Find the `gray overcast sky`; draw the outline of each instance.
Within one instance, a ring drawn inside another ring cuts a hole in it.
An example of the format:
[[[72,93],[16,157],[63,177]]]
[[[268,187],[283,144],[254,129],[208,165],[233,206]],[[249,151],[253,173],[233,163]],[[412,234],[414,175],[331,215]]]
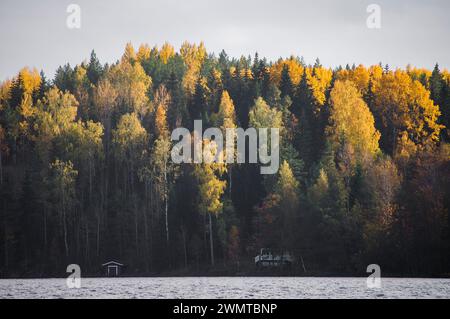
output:
[[[403,67],[410,63],[414,66],[432,68],[435,62],[439,62],[442,68],[450,68],[450,43],[448,34],[450,29],[450,0],[315,0],[311,1],[291,0],[128,0],[44,0],[36,1],[14,0],[0,0],[0,80],[13,76],[22,66],[29,66],[44,70],[51,79],[57,66],[68,62],[74,65],[88,58],[90,51],[94,48],[102,63],[116,61],[122,54],[125,44],[130,41],[137,47],[141,43],[160,45],[169,40],[177,49],[184,40],[195,42],[204,41],[208,51],[218,53],[224,48],[231,57],[257,53],[272,60],[293,54],[303,56],[307,63],[313,63],[317,56],[324,65],[333,67],[341,64],[352,63],[374,64],[381,61],[395,67]],[[67,7],[71,2],[81,6],[81,29],[70,30],[66,27]],[[366,9],[371,2],[381,5],[381,29],[368,29],[366,25],[367,14]]]

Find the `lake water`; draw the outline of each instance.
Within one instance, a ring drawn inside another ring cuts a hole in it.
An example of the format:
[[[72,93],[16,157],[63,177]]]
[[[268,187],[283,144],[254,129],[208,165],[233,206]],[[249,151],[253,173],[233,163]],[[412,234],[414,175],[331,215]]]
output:
[[[81,280],[81,289],[67,289],[66,279],[6,279],[0,280],[0,298],[144,298],[264,298],[374,298],[443,298],[450,299],[450,279],[427,279],[383,278],[381,288],[368,289],[366,285],[366,278],[320,278],[266,277],[186,277],[182,278],[86,278]]]

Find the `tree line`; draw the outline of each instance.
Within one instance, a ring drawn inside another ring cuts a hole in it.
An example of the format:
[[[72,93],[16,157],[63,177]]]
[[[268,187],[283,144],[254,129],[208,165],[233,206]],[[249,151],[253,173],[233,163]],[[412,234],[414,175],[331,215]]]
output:
[[[52,81],[43,73],[25,66],[16,76],[0,84],[0,276],[46,276],[64,273],[67,264],[78,263],[85,273],[98,274],[100,263],[112,259],[123,261],[129,274],[151,275],[169,272],[208,273],[219,269],[234,273],[250,268],[254,257],[261,248],[288,250],[303,261],[307,274],[362,274],[368,264],[378,263],[385,273],[401,275],[444,275],[450,273],[449,193],[450,189],[450,73],[436,67],[432,70],[410,67],[392,70],[387,65],[323,67],[318,59],[312,66],[298,56],[271,61],[258,56],[231,58],[223,50],[218,56],[207,52],[204,45],[184,42],[178,52],[168,43],[159,48],[142,45],[136,50],[128,43],[121,59],[112,64],[101,64],[93,50],[89,59],[73,67],[67,64],[58,68]],[[170,158],[172,130],[181,126],[192,130],[195,119],[203,119],[203,127],[236,128],[280,128],[280,169],[276,175],[260,175],[259,164],[174,164]]]

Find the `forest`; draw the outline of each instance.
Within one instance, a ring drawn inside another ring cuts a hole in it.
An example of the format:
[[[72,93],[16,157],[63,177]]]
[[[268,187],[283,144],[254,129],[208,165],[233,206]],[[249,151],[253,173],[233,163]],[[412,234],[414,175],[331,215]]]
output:
[[[80,264],[83,275],[99,275],[102,262],[113,260],[125,263],[127,275],[196,274],[252,274],[254,258],[262,248],[285,250],[302,259],[304,266],[294,265],[294,273],[300,275],[363,275],[368,264],[380,264],[383,275],[412,276],[450,276],[450,73],[436,65],[433,70],[410,66],[393,69],[384,64],[324,67],[318,58],[313,65],[296,56],[270,61],[257,55],[238,58],[207,52],[204,45],[184,42],[178,51],[170,44],[152,47],[145,44],[136,49],[128,43],[121,58],[112,64],[101,63],[94,52],[76,67],[68,64],[59,67],[52,79],[36,69],[25,67],[0,85],[0,277],[28,277],[65,276],[67,264]],[[203,127],[234,128],[280,128],[280,167],[276,175],[260,175],[260,164],[174,164],[171,160],[171,132],[179,126],[192,130],[196,119],[202,119]]]

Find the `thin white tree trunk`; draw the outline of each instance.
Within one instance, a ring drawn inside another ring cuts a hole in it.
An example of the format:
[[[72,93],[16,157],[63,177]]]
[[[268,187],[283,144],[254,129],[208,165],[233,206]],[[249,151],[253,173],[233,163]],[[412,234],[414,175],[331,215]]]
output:
[[[6,215],[6,211],[5,202],[3,202],[3,222],[4,240],[4,264],[5,270],[8,270],[9,259],[8,246],[7,234]]]
[[[93,160],[92,160],[90,161],[89,162],[89,201],[93,200],[92,199],[92,164]]]
[[[229,175],[228,174],[229,178],[229,191],[230,197],[231,199],[232,189],[232,166],[230,165],[228,169]]]
[[[214,266],[214,253],[213,242],[212,225],[212,219],[211,214],[207,214],[209,215],[209,225],[210,245],[211,261],[211,265]]]
[[[85,254],[87,263],[90,264],[89,259],[89,229],[88,222],[86,219],[85,224],[86,222],[85,226],[86,234],[85,232],[86,239],[85,237],[86,243]]]
[[[164,166],[164,189],[165,207],[165,219],[166,235],[167,245],[169,245],[169,230],[168,211],[168,195],[167,176],[167,164],[165,161]]]
[[[43,222],[44,230],[44,248],[46,252],[47,250],[47,206],[48,205],[44,204]]]
[[[66,257],[68,257],[68,248],[67,231],[66,216],[65,201],[64,196],[64,192],[63,194],[62,202],[63,218],[63,223],[64,239],[65,249]]]
[[[96,247],[96,254],[98,258],[99,255],[99,251],[100,235],[100,215],[99,217],[100,212],[98,212],[97,219],[97,230]]]
[[[143,214],[144,220],[144,247],[145,253],[144,251],[145,263],[146,270],[148,273],[149,269],[149,261],[148,263],[149,257],[149,249],[148,228],[148,219],[147,215],[148,211],[148,184],[149,183],[145,182],[145,202]]]
[[[184,260],[185,268],[187,268],[187,250],[186,235],[184,227],[183,226],[181,230],[182,234],[183,242],[184,256]]]

